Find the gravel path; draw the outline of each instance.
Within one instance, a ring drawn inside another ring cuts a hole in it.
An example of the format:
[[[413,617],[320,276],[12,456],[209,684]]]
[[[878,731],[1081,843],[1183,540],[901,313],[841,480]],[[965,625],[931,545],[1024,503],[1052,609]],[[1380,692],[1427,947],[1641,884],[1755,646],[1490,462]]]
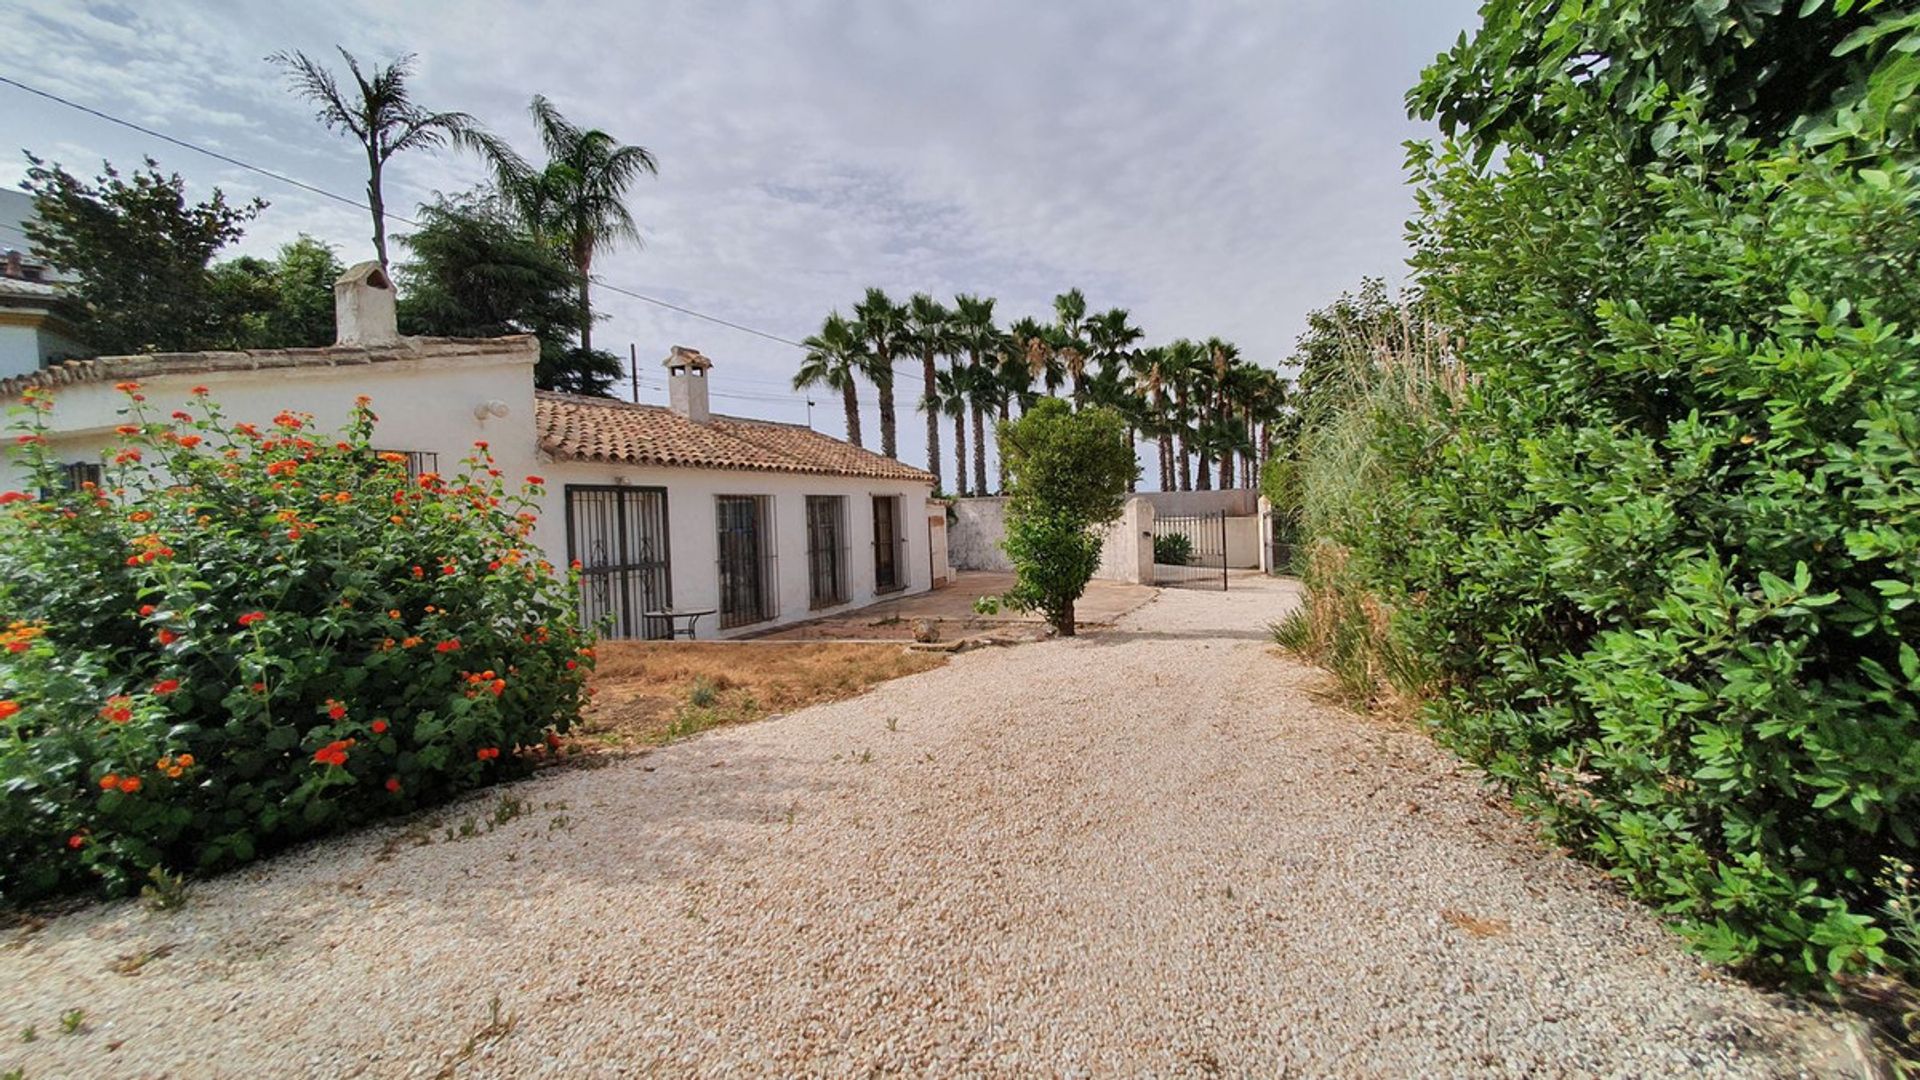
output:
[[[496,807],[498,791],[443,814],[431,837],[396,826],[322,844],[198,887],[185,909],[154,915],[127,903],[82,910],[0,950],[0,1071],[24,1066],[27,1076],[329,1076],[741,1074],[1776,1075],[1837,1072],[1846,1056],[1830,1024],[1701,968],[1648,915],[1616,896],[1593,872],[1549,853],[1425,737],[1317,702],[1318,675],[1271,652],[1261,628],[1293,599],[1284,584],[1254,581],[1230,594],[1167,591],[1107,635],[962,654],[944,669],[890,683],[859,699],[690,740],[641,759],[547,776],[510,789],[531,810],[491,832],[448,841],[443,829]],[[59,1014],[84,1009],[82,1031],[62,1035]],[[114,972],[159,949],[134,975]]]

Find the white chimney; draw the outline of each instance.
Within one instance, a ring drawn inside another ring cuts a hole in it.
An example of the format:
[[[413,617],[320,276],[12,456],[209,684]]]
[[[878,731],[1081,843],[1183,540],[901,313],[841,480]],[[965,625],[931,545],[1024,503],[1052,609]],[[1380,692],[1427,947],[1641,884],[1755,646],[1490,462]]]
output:
[[[673,346],[663,365],[668,369],[669,404],[672,411],[696,423],[706,424],[711,418],[708,388],[708,373],[713,363],[697,350],[680,346]]]
[[[402,339],[397,330],[395,291],[387,274],[377,261],[367,261],[351,267],[334,283],[337,344],[343,346],[384,346],[398,344]]]

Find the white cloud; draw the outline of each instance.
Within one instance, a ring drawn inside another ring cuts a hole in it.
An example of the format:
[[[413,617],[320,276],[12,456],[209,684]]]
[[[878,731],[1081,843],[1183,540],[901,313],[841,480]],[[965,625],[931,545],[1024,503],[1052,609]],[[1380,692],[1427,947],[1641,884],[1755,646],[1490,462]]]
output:
[[[1473,0],[1164,4],[1144,0],[879,4],[832,0],[785,4],[719,3],[544,5],[530,3],[269,5],[97,4],[26,0],[0,43],[0,66],[33,84],[353,196],[362,186],[352,143],[323,132],[261,57],[285,47],[327,52],[336,41],[366,58],[419,52],[418,98],[433,107],[469,110],[530,152],[526,99],[542,91],[574,118],[655,150],[663,172],[631,198],[647,243],[601,264],[606,280],[798,339],[830,308],[848,306],[864,287],[996,294],[1006,317],[1045,311],[1053,293],[1078,284],[1096,307],[1129,306],[1152,340],[1221,334],[1264,363],[1283,361],[1307,313],[1366,274],[1396,274],[1411,200],[1401,175],[1401,141],[1423,133],[1404,118],[1400,98],[1425,62],[1473,19]],[[248,240],[266,248],[307,230],[333,242],[350,258],[367,252],[367,224],[353,211],[0,87],[0,145],[56,149],[76,167],[152,154],[197,182],[274,201]],[[720,360],[715,389],[771,394],[793,371],[793,350],[605,292],[604,344],[637,341],[646,376],[669,343],[696,344]],[[387,196],[399,208],[479,179],[477,163],[444,153],[396,163]],[[739,401],[743,410],[798,419],[804,405]],[[902,456],[917,460],[921,423],[902,422]],[[21,162],[2,160],[0,182],[18,179]],[[831,406],[815,418],[837,430]]]

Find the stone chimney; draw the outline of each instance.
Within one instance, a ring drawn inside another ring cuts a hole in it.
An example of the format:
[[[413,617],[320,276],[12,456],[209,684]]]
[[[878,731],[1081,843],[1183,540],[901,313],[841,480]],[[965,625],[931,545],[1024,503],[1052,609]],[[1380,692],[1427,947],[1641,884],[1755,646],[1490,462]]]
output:
[[[5,254],[4,276],[13,279],[25,279],[24,262],[21,252],[9,249]]]
[[[708,373],[713,363],[697,350],[674,345],[664,363],[668,371],[669,403],[672,411],[696,423],[706,424],[711,418],[708,387]]]
[[[337,344],[343,346],[390,346],[402,341],[397,329],[395,290],[386,272],[377,261],[367,261],[351,267],[334,283]]]

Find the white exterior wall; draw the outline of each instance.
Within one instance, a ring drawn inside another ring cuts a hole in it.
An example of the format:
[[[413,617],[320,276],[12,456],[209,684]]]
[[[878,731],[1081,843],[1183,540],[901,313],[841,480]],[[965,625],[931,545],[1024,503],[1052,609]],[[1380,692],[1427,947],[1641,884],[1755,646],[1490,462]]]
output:
[[[326,367],[302,366],[260,370],[177,373],[138,378],[148,407],[158,418],[190,407],[192,387],[206,384],[229,422],[252,422],[265,430],[282,409],[311,413],[320,433],[336,432],[346,423],[357,395],[368,395],[378,419],[373,440],[381,450],[437,452],[441,472],[452,475],[476,440],[487,440],[507,481],[512,484],[537,471],[532,366],[538,354],[532,345],[517,351]],[[52,391],[49,443],[61,461],[99,461],[103,449],[117,442],[113,429],[124,422],[127,398],[108,381],[59,386]],[[21,470],[10,459],[0,466],[0,483],[13,489],[23,486]],[[507,416],[476,419],[475,408],[497,400],[507,406]]]
[[[333,366],[172,373],[138,378],[148,407],[160,418],[190,405],[192,387],[206,384],[229,422],[252,422],[265,430],[281,409],[312,413],[319,433],[336,432],[347,420],[357,395],[369,395],[377,417],[374,444],[382,450],[436,453],[440,473],[454,476],[476,440],[486,440],[509,488],[536,474],[546,481],[534,540],[557,568],[567,565],[566,484],[666,487],[673,603],[677,609],[718,607],[716,495],[773,495],[777,553],[777,618],[720,633],[717,615],[699,621],[700,638],[751,633],[872,602],[875,598],[871,495],[899,495],[906,588],[886,595],[929,590],[933,580],[928,522],[930,484],[743,470],[711,470],[553,460],[537,449],[532,371],[538,348],[530,343],[515,351]],[[61,386],[54,390],[49,440],[58,460],[98,462],[123,422],[127,398],[108,381]],[[810,610],[805,505],[806,495],[847,496],[849,603],[838,608]],[[0,489],[23,488],[23,474],[9,459],[0,465]],[[493,401],[506,405],[506,416],[475,416]]]
[[[927,520],[931,484],[759,471],[675,468],[557,460],[541,465],[548,491],[536,537],[558,566],[573,558],[566,550],[565,492],[567,484],[665,488],[672,604],[677,611],[719,608],[718,495],[772,496],[777,614],[771,619],[721,631],[718,614],[701,617],[695,630],[699,638],[741,636],[871,603],[880,597],[928,591],[933,585]],[[808,495],[835,495],[847,497],[848,602],[838,607],[811,609],[805,504]],[[904,589],[882,594],[875,592],[872,496],[898,496],[904,544]]]

